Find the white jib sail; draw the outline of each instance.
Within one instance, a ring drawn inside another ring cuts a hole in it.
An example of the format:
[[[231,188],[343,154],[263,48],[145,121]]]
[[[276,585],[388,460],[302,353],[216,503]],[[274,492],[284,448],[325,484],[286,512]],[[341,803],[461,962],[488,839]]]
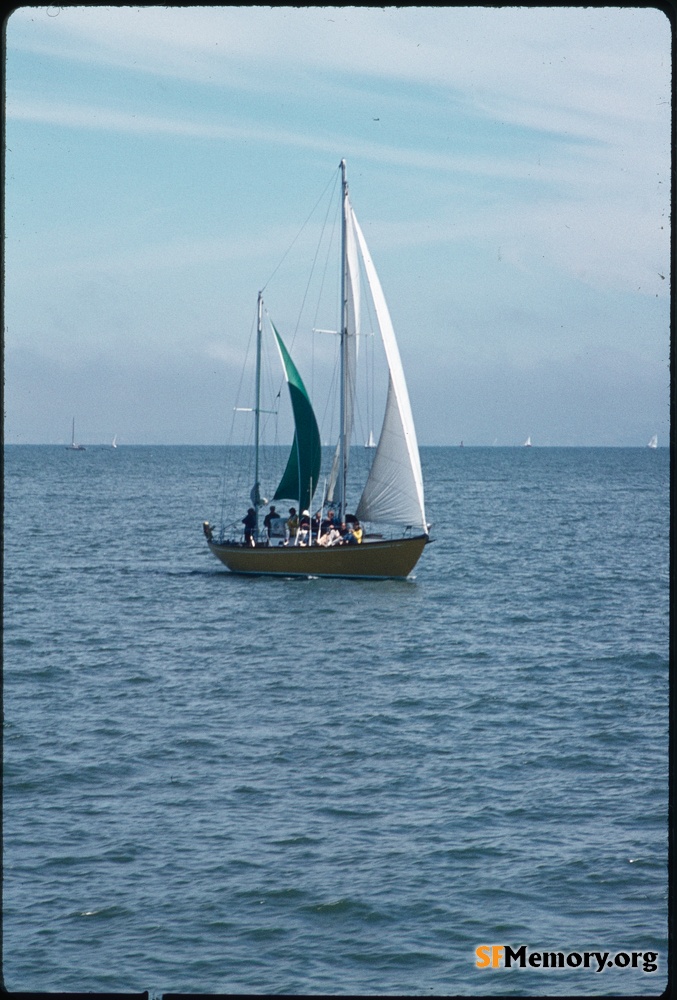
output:
[[[421,465],[412,413],[402,364],[387,304],[363,234],[351,208],[352,219],[359,245],[385,351],[390,373],[384,420],[372,467],[355,514],[360,520],[405,525],[427,532]]]

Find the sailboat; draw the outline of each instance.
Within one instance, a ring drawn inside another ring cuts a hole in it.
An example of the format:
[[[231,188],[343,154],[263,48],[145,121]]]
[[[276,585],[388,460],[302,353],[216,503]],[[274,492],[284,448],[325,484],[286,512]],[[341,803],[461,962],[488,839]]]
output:
[[[227,527],[222,523],[218,539],[208,521],[202,522],[209,549],[231,572],[242,574],[363,578],[406,578],[412,571],[430,539],[424,504],[423,481],[415,428],[400,355],[385,297],[363,234],[350,202],[344,159],[340,163],[341,187],[340,313],[339,348],[339,408],[338,437],[330,472],[324,484],[316,532],[286,529],[284,538],[264,529],[260,508],[268,502],[261,494],[262,450],[260,439],[261,415],[268,412],[261,403],[261,356],[263,332],[263,299],[260,291],[257,302],[255,396],[254,415],[254,465],[247,525],[243,533],[239,517]],[[361,293],[360,274],[364,274],[375,312],[388,369],[387,390],[382,427],[362,492],[354,508],[349,506],[348,477],[352,433]],[[294,437],[285,470],[271,500],[296,501],[300,514],[309,516],[319,482],[322,460],[321,438],[311,400],[299,371],[272,320],[270,324],[288,389],[294,420]],[[352,524],[357,530],[327,544],[333,533],[322,526],[324,511],[334,510],[340,530]]]
[[[658,447],[658,439],[656,434],[654,434],[649,441],[647,446],[650,448],[654,449]]]
[[[72,438],[70,446],[68,446],[68,450],[75,450],[82,451],[86,450],[85,446],[76,443],[75,438],[75,425],[73,417],[72,426]]]
[[[376,449],[376,441],[372,430],[370,430],[368,438],[364,446],[367,449]]]
[[[117,435],[115,435],[112,441],[112,443],[111,447],[114,449],[118,448],[117,447]]]
[[[524,447],[531,447],[532,445],[531,438],[532,437],[528,436],[524,443]]]

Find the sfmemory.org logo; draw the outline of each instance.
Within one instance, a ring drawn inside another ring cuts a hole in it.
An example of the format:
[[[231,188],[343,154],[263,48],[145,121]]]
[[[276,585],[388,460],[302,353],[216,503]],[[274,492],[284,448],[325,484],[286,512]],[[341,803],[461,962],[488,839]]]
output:
[[[515,968],[546,969],[573,969],[577,968],[590,969],[599,974],[608,968],[625,968],[640,969],[646,973],[656,972],[658,968],[658,952],[650,951],[617,952],[614,956],[610,952],[592,951],[530,951],[525,944],[515,949],[508,945],[480,945],[475,949],[476,966],[481,969]]]

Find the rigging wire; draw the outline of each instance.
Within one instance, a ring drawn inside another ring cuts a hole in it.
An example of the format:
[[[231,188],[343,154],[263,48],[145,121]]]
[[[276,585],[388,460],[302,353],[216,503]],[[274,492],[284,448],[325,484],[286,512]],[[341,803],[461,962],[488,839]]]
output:
[[[292,335],[288,345],[290,353],[293,349],[303,315],[310,288],[312,283],[321,249],[325,241],[329,217],[333,206],[336,202],[335,195],[338,182],[338,172],[333,172],[329,182],[325,186],[314,207],[273,273],[264,286],[265,289],[302,233],[311,217],[316,211],[323,198],[325,198],[333,180],[333,189],[330,196],[327,200],[327,206],[312,262],[310,272],[300,306]],[[336,219],[339,213],[336,208],[328,244],[325,264],[316,309],[316,318],[319,311],[321,297],[336,229]],[[311,375],[310,379],[311,391],[314,387],[314,337],[311,341]],[[277,396],[279,396],[286,379],[281,375]],[[266,309],[266,314],[270,322],[270,315]]]
[[[277,265],[268,279],[261,288],[262,293],[266,289],[281,266],[291,250],[300,237],[311,218],[315,212],[318,206],[324,197],[333,180],[336,187],[336,176],[334,171],[314,206],[301,227],[294,239],[285,252]]]
[[[318,324],[318,318],[322,302],[326,278],[331,256],[333,251],[340,206],[337,204],[328,241],[324,266],[317,295],[315,310],[312,324],[313,342],[311,382],[312,389],[314,393],[315,353],[315,335]],[[339,328],[338,316],[340,309],[340,294],[337,294],[335,304],[335,325]],[[329,201],[323,229],[323,235],[325,229],[332,201]],[[338,272],[335,279],[338,285],[339,279]]]
[[[334,366],[329,389],[326,395],[324,410],[320,423],[323,428],[327,425],[327,413],[331,415],[335,414],[337,408],[336,404],[339,388],[338,389],[339,380],[340,360],[338,354],[335,357]],[[329,427],[329,434],[331,440],[334,436],[333,419]]]
[[[248,366],[256,324],[256,316],[254,316],[251,325],[244,359],[240,373],[240,377],[235,396],[236,405],[232,411],[229,437],[224,456],[222,478],[220,490],[221,496],[220,521],[220,527],[222,535],[225,527],[226,483],[232,481],[232,476],[229,475],[233,462],[232,445],[234,444],[236,415],[241,398],[245,372]],[[241,478],[241,469],[239,478]]]
[[[290,348],[293,347],[300,324],[306,300],[315,271],[327,224],[327,220],[333,203],[333,196],[334,192],[332,192],[332,198],[329,199],[328,205],[314,257],[306,287],[298,313],[298,315],[291,341]],[[332,230],[332,239],[333,237],[334,227]],[[337,179],[334,186],[335,192]]]
[[[340,206],[337,205],[335,211],[331,233],[329,238],[324,268],[317,297],[317,301],[313,323],[313,328],[317,327],[318,318],[325,282],[335,238],[337,223],[339,219],[340,211]],[[331,201],[328,206],[327,214],[323,228],[323,234],[326,227],[326,219],[329,214],[331,206]],[[340,301],[340,294],[335,297]],[[337,284],[339,279],[336,278]]]

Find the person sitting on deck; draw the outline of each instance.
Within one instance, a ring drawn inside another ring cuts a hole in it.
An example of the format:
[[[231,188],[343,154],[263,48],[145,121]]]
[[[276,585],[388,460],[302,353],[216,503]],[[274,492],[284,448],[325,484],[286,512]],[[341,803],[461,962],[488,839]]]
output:
[[[352,532],[358,544],[362,542],[363,535],[363,531],[358,521],[355,521],[352,526]]]
[[[322,533],[328,532],[331,528],[336,527],[336,524],[334,512],[331,508],[327,513],[327,516],[322,520],[321,525],[321,529]]]
[[[255,546],[255,540],[254,535],[257,522],[255,508],[250,507],[247,512],[246,516],[241,520],[244,525],[244,536],[245,544],[249,546]]]
[[[208,542],[211,542],[213,538],[213,530],[209,522],[205,521],[203,524],[203,531],[206,538]]]
[[[357,539],[353,530],[353,523],[348,523],[346,527],[346,532],[343,538],[343,544],[351,545],[358,544],[358,539]]]
[[[332,525],[326,533],[322,535],[321,544],[329,547],[342,543],[342,537],[340,532],[336,526]]]

